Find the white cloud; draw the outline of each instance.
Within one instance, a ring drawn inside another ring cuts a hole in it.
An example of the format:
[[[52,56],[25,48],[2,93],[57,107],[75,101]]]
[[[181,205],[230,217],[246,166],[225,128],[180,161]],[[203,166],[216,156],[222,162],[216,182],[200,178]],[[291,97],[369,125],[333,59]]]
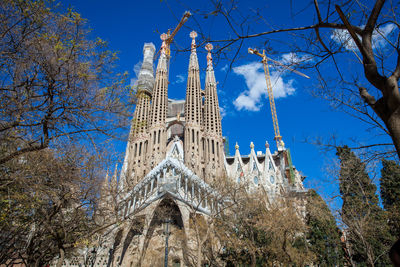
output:
[[[133,88],[135,88],[137,84],[140,71],[142,65],[142,61],[137,62],[134,66],[133,69],[135,76],[134,78],[131,78],[130,82],[130,86]]]
[[[227,114],[225,107],[220,107],[222,106],[219,107],[220,111],[221,118],[224,118]]]
[[[133,70],[135,74],[136,77],[140,76],[139,75],[142,64],[142,61],[137,62],[134,66],[133,69]]]
[[[303,55],[299,56],[298,54],[291,52],[289,53],[284,54],[280,57],[282,58],[281,63],[288,66],[293,65],[295,65],[311,61],[313,60],[312,56],[308,55]]]
[[[390,23],[385,25],[385,26],[374,30],[372,37],[372,40],[373,48],[378,48],[378,47],[382,48],[386,46],[388,44],[386,40],[384,39],[386,38],[396,29],[395,25],[391,23]],[[344,47],[349,50],[355,50],[358,48],[357,47],[347,30],[338,29],[334,29],[332,34],[331,37],[335,42],[339,44],[343,44]],[[361,26],[362,29],[365,26]]]
[[[185,80],[184,76],[180,74],[179,74],[177,75],[176,76],[177,80],[174,82],[177,84],[183,83]]]
[[[258,62],[254,62],[247,64],[243,65],[233,68],[233,72],[239,75],[244,77],[247,86],[247,90],[243,91],[234,101],[233,103],[237,110],[241,110],[258,111],[262,105],[261,101],[263,96],[267,96],[266,80],[264,74],[263,65]],[[270,76],[273,89],[273,93],[275,98],[282,98],[294,94],[295,90],[292,79],[285,81],[282,77],[282,73],[275,71],[271,71]]]
[[[227,71],[229,66],[226,64],[220,69],[222,72],[226,72]]]
[[[137,84],[138,79],[136,78],[131,78],[130,80],[130,84],[131,88],[135,88]]]

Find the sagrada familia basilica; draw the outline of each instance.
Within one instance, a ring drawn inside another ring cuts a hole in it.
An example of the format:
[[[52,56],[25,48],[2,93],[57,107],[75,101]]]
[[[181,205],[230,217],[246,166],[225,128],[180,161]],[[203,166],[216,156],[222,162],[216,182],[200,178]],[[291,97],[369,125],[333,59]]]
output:
[[[155,74],[153,66],[156,49],[152,43],[145,43],[143,49],[143,61],[137,83],[137,101],[122,168],[120,175],[114,174],[110,181],[106,180],[102,188],[103,206],[115,202],[121,223],[115,224],[106,229],[101,237],[92,260],[93,266],[166,266],[164,262],[168,258],[167,266],[187,266],[188,251],[195,245],[192,239],[192,219],[197,216],[202,218],[206,224],[209,217],[221,210],[223,203],[218,191],[212,185],[224,177],[235,183],[246,183],[252,191],[263,188],[272,202],[285,192],[304,192],[302,177],[292,164],[288,151],[282,143],[273,154],[267,142],[264,151],[256,152],[252,141],[250,145],[251,151],[249,155],[241,155],[237,143],[234,156],[225,155],[217,90],[217,84],[213,67],[211,43],[204,46],[208,52],[205,83],[202,87],[200,80],[200,70],[195,39],[197,34],[191,31],[192,39],[188,70],[186,96],[185,100],[173,100],[168,98],[168,87],[169,49],[166,43],[167,34],[161,35],[162,42]],[[78,260],[71,259],[64,266],[79,266]],[[206,261],[200,266],[208,266]]]

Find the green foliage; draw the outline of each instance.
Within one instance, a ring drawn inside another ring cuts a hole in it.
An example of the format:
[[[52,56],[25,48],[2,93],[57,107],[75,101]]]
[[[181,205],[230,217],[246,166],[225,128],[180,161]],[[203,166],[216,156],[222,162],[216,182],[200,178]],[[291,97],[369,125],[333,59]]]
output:
[[[343,265],[343,253],[342,244],[340,238],[340,231],[336,224],[336,221],[330,210],[325,202],[318,194],[315,190],[309,190],[309,194],[306,210],[307,213],[306,220],[309,230],[307,236],[311,251],[313,251],[317,259],[314,263],[320,266],[339,266]]]
[[[387,222],[387,214],[379,205],[376,193],[376,186],[372,182],[366,170],[365,164],[353,153],[348,146],[337,147],[337,155],[340,161],[340,171],[339,178],[341,198],[343,202],[342,206],[341,215],[342,220],[345,225],[345,231],[347,240],[350,248],[347,252],[354,263],[361,266],[388,265],[390,262],[387,256],[387,251],[393,239],[390,234]]]
[[[37,264],[41,266],[50,261],[58,254],[61,248],[68,253],[74,248],[74,244],[89,233],[95,225],[90,215],[93,209],[96,198],[96,188],[92,182],[96,172],[94,166],[86,160],[83,150],[70,147],[60,155],[48,149],[29,153],[18,159],[10,161],[6,164],[1,165],[0,172],[1,179],[0,194],[0,230],[2,234],[0,240],[0,265],[12,259],[23,260],[29,265]]]
[[[99,38],[95,41],[89,38],[90,30],[85,19],[72,9],[64,10],[52,0],[5,0],[0,3],[0,91],[0,265],[13,260],[24,260],[25,266],[43,266],[56,256],[61,251],[68,253],[89,234],[95,225],[93,217],[96,210],[96,183],[103,163],[101,142],[120,135],[120,130],[127,126],[133,101],[130,97],[126,80],[127,74],[114,74],[114,66],[118,55],[107,48],[107,43]]]
[[[314,254],[310,251],[308,242],[306,238],[307,228],[304,222],[300,217],[297,209],[298,205],[294,199],[288,198],[283,200],[278,203],[268,203],[268,198],[265,192],[253,192],[250,194],[243,189],[237,187],[231,189],[231,193],[237,190],[232,196],[235,204],[224,210],[224,213],[217,217],[214,222],[219,242],[225,249],[221,259],[229,263],[233,263],[237,266],[266,266],[282,265],[286,266],[290,265],[303,266],[312,262],[314,258]]]
[[[390,229],[393,236],[400,238],[400,167],[395,161],[387,160],[383,160],[382,163],[381,177],[380,182],[381,192],[381,196],[384,208],[388,212]]]
[[[371,207],[374,208],[378,208],[378,197],[376,194],[376,185],[372,183],[371,179],[366,171],[365,163],[362,163],[360,159],[346,146],[342,147],[338,147],[337,152],[341,164],[339,182],[340,180],[340,192],[342,196],[343,203],[342,210],[342,216],[351,218],[355,216],[357,217],[361,217],[365,216],[365,212]],[[358,211],[362,211],[361,213],[357,212],[355,213],[356,209]]]
[[[127,74],[114,74],[114,66],[117,59],[117,54],[109,50],[106,42],[101,39],[93,40],[88,38],[90,31],[86,22],[78,13],[70,9],[66,13],[51,1],[39,0],[20,1],[16,0],[0,1],[0,79],[2,79],[0,101],[0,144],[11,148],[13,143],[18,142],[17,148],[1,155],[0,164],[29,152],[51,147],[53,143],[63,141],[100,141],[105,136],[119,136],[119,130],[129,125],[128,120],[130,115],[131,101],[127,84]]]

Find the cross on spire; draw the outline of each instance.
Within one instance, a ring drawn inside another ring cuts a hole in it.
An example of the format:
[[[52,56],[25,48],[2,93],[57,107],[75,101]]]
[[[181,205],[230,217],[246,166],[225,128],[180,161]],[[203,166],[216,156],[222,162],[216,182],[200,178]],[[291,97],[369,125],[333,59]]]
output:
[[[213,49],[213,45],[211,43],[207,43],[205,47],[205,48],[208,52],[207,57],[207,66],[212,66],[212,59],[211,50]]]
[[[193,53],[196,49],[196,44],[195,39],[198,35],[197,36],[197,32],[193,31],[190,33],[190,37],[192,38],[191,49],[191,50]]]
[[[169,36],[165,33],[164,33],[160,35],[160,39],[162,40],[161,51],[161,53],[164,53],[165,55],[166,51],[166,41],[168,37]]]

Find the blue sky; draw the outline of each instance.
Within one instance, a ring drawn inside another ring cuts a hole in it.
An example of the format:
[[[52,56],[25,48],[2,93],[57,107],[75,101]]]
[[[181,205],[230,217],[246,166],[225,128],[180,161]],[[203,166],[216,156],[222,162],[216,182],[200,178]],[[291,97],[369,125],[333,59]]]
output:
[[[330,177],[326,175],[326,166],[335,153],[321,154],[317,147],[303,140],[321,137],[326,139],[335,134],[340,143],[348,143],[355,137],[362,143],[367,143],[376,138],[375,134],[367,131],[367,126],[349,115],[333,110],[326,101],[311,96],[310,91],[318,84],[315,70],[300,70],[312,78],[306,79],[292,73],[280,73],[272,69],[272,80],[276,97],[276,104],[281,134],[285,143],[291,150],[294,164],[307,178],[304,185],[317,189],[326,199],[337,194],[337,188]],[[144,42],[153,42],[158,49],[161,44],[160,33],[165,32],[170,28],[174,28],[185,10],[184,6],[190,3],[192,8],[207,9],[210,5],[210,1],[186,2],[151,0],[142,1],[102,0],[63,0],[64,6],[72,6],[85,18],[89,21],[93,36],[98,36],[109,42],[110,49],[118,51],[120,59],[118,69],[122,71],[129,71],[131,78],[135,78],[134,68],[142,58],[142,50]],[[214,67],[219,84],[218,89],[220,105],[223,110],[223,135],[229,137],[230,153],[234,155],[234,144],[238,142],[241,154],[248,154],[250,150],[250,141],[254,142],[256,150],[266,151],[264,145],[267,140],[275,151],[274,133],[263,73],[258,57],[246,53],[249,45],[260,47],[265,38],[247,42],[231,71],[227,74],[228,61],[219,60]],[[239,2],[239,9],[253,12],[256,8],[263,8],[264,20],[257,21],[250,30],[254,32],[276,25],[283,27],[298,26],[312,23],[314,15],[313,8],[308,1],[257,1]],[[191,40],[189,36],[190,28],[198,28],[197,21],[205,32],[210,33],[214,39],[225,39],[228,32],[222,21],[216,18],[204,19],[204,16],[197,15],[192,17],[177,35],[172,49],[189,48]],[[170,76],[169,97],[181,99],[185,98],[185,91],[189,56],[188,52],[173,53],[170,66]],[[283,35],[269,36],[268,43],[278,48],[283,53],[271,55],[274,59],[283,61],[290,56],[290,39]],[[361,72],[361,68],[355,56],[344,64],[344,72],[356,70]],[[204,46],[198,49],[199,62],[203,72],[202,77],[204,83],[206,56]],[[117,143],[117,148],[122,152],[125,148],[125,144]],[[322,70],[330,75],[333,67],[329,66]],[[296,10],[303,10],[301,14],[294,14]],[[386,137],[379,137],[386,141]],[[333,36],[331,41],[335,41]]]

